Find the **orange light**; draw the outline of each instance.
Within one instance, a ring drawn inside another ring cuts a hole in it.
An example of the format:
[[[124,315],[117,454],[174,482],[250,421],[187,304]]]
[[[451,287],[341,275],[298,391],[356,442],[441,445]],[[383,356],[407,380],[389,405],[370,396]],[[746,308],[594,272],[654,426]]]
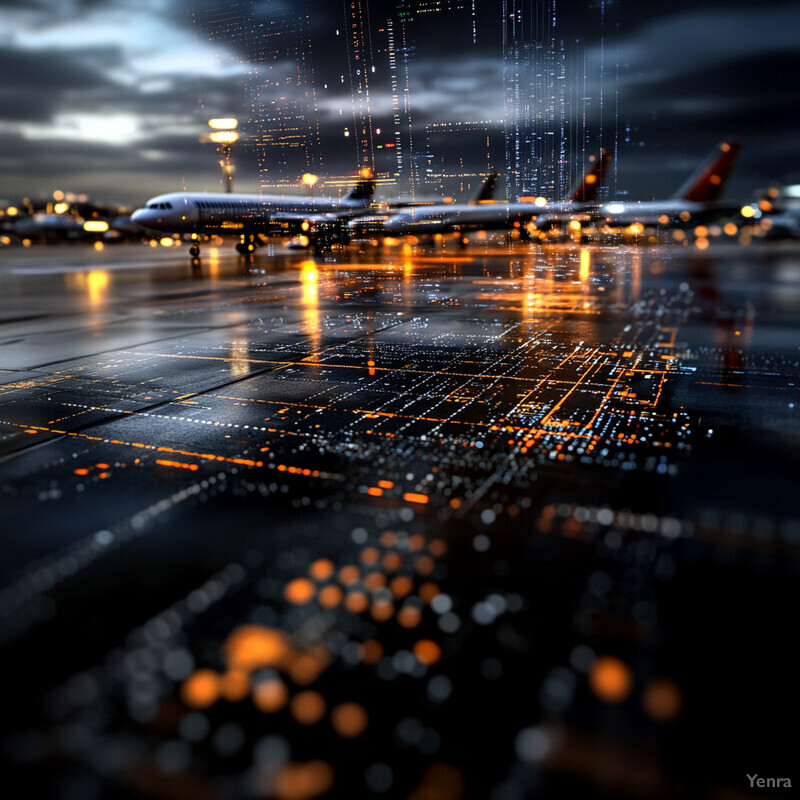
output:
[[[218,701],[220,693],[219,674],[209,669],[199,669],[190,676],[183,684],[181,688],[181,695],[184,702],[188,705],[195,708],[206,708]]]
[[[380,622],[384,622],[390,619],[394,614],[394,605],[387,600],[377,600],[372,606],[370,610],[370,614],[375,621]]]
[[[362,706],[354,702],[346,702],[335,707],[331,712],[331,723],[335,731],[341,736],[345,738],[355,738],[363,734],[368,725],[368,717],[366,712]]]
[[[320,759],[303,763],[291,763],[282,767],[276,775],[273,790],[270,794],[279,800],[311,800],[324,794],[330,790],[334,783],[334,772],[330,765]]]
[[[619,702],[623,700],[629,695],[632,685],[632,676],[629,667],[621,660],[613,656],[601,656],[593,663],[589,676],[590,686],[598,697],[605,702]]]
[[[415,643],[412,649],[415,657],[422,663],[429,666],[438,662],[441,658],[441,647],[431,640],[423,639]]]
[[[237,628],[228,636],[224,643],[223,648],[228,668],[233,671],[251,672],[257,669],[275,666],[282,662],[286,657],[290,649],[284,633],[258,625],[246,625]]]
[[[325,608],[334,608],[341,602],[343,595],[342,589],[335,585],[330,585],[322,588],[318,596],[318,601],[321,606]]]
[[[327,580],[334,574],[334,565],[329,559],[319,559],[314,561],[309,569],[311,576],[318,580]]]
[[[655,679],[645,688],[642,699],[645,709],[653,718],[660,722],[669,722],[679,715],[682,705],[682,698],[680,690],[672,681],[665,679]]]
[[[339,570],[338,578],[341,583],[345,585],[349,585],[355,583],[360,579],[360,570],[355,565],[347,565]]]
[[[422,617],[421,611],[417,608],[413,606],[405,606],[398,611],[397,616],[397,621],[400,626],[404,628],[409,629],[416,627],[420,624]]]
[[[312,725],[318,722],[326,712],[326,704],[322,694],[312,690],[308,690],[299,693],[293,697],[290,703],[290,710],[294,718],[302,725]]]
[[[253,703],[257,709],[265,713],[274,713],[284,708],[288,701],[289,693],[285,684],[279,678],[272,678],[259,682],[253,689],[252,697]]]
[[[238,702],[246,697],[250,689],[250,684],[248,675],[244,672],[238,671],[232,671],[221,676],[219,683],[221,696],[230,702]]]
[[[290,602],[297,605],[301,605],[310,601],[314,596],[316,589],[311,581],[305,578],[296,578],[287,585],[284,590],[284,597]]]
[[[320,647],[316,647],[300,655],[291,662],[288,668],[288,674],[295,683],[299,685],[306,686],[315,682],[328,666],[330,662],[330,657],[324,649]]]
[[[427,504],[429,500],[428,496],[423,494],[408,492],[410,493],[404,493],[403,500],[410,503]]]
[[[365,593],[357,591],[358,592],[352,592],[347,594],[344,604],[346,609],[351,613],[357,614],[365,611],[369,605],[369,599]]]

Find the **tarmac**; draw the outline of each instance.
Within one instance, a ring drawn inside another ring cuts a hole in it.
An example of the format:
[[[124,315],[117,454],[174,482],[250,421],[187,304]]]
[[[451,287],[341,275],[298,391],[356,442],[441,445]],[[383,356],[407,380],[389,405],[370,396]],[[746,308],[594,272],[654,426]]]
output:
[[[800,460],[800,247],[778,243],[618,247],[474,243],[467,247],[348,249],[320,256],[270,245],[249,259],[206,244],[200,263],[191,263],[185,246],[8,247],[0,251],[0,654],[4,666],[3,764],[38,798],[405,798],[433,800],[587,797],[758,797],[745,774],[790,778],[796,757],[789,731],[797,718],[797,663],[794,648],[800,545],[800,514],[794,486]]]

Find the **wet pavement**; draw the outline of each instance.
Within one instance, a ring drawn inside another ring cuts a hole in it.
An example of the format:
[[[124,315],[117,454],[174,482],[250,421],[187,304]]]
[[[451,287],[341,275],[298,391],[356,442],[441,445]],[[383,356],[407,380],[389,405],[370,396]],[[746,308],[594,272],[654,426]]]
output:
[[[200,264],[191,265],[185,249],[140,246],[8,248],[0,252],[0,526],[0,636],[4,673],[3,763],[27,782],[26,796],[62,798],[405,798],[435,800],[577,797],[758,797],[745,774],[789,778],[796,759],[789,730],[797,711],[795,636],[800,519],[795,486],[800,458],[800,248],[762,244],[675,247],[481,246],[445,250],[399,248],[315,256],[270,247],[249,260],[208,246]]]

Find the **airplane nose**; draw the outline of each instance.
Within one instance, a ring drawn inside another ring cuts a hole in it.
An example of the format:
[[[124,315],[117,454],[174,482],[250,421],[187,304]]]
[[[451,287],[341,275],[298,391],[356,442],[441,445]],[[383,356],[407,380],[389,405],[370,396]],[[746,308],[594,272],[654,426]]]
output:
[[[143,225],[147,215],[145,209],[138,209],[133,212],[130,219],[133,222],[140,225]]]

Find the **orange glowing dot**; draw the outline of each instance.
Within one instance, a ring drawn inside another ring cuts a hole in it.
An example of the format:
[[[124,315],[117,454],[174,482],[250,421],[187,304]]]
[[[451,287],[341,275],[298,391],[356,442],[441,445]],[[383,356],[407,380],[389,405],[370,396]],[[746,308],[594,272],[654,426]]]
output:
[[[645,689],[643,695],[643,704],[647,712],[655,719],[660,722],[669,722],[679,715],[682,705],[682,698],[680,690],[672,681],[665,679],[654,679]]]
[[[345,738],[355,738],[363,734],[367,727],[368,723],[368,717],[366,712],[362,706],[354,702],[346,702],[335,707],[331,712],[331,723],[335,731],[341,736]]]
[[[352,613],[361,613],[366,610],[369,605],[369,599],[365,593],[358,591],[347,593],[344,604],[345,608]]]
[[[88,474],[89,470],[85,468],[79,468],[74,470],[74,474],[83,476]]]
[[[377,487],[369,487],[367,490],[367,494],[371,496],[378,496],[378,497],[383,495],[383,490]]]
[[[592,689],[599,698],[606,702],[619,702],[625,699],[631,691],[632,683],[632,676],[629,667],[621,660],[613,656],[601,656],[593,664],[588,678]]]
[[[303,578],[296,578],[287,585],[284,590],[284,597],[290,602],[294,604],[301,605],[310,601],[313,597],[316,590],[314,585],[310,580]]]
[[[430,542],[428,548],[429,552],[434,556],[438,558],[444,555],[447,550],[447,546],[444,540],[440,539],[435,539]]]
[[[229,670],[251,672],[257,669],[278,665],[287,655],[290,649],[284,634],[266,627],[255,625],[245,625],[234,630],[226,639],[223,648]]]
[[[708,248],[709,244],[709,240],[705,238],[698,238],[695,242],[695,246],[699,249],[703,250]]]
[[[426,603],[430,603],[441,591],[437,584],[430,582],[426,582],[419,587],[418,592],[419,597]]]
[[[372,604],[370,611],[370,613],[373,619],[378,622],[382,622],[386,621],[392,617],[394,613],[394,605],[387,600],[379,600]]]
[[[389,480],[378,480],[378,486],[384,489],[390,489],[394,487],[394,483]],[[393,536],[390,531],[385,533],[390,534]]]
[[[460,800],[465,796],[467,789],[467,784],[461,772],[451,765],[441,763],[430,766],[423,775],[418,789],[410,796],[417,800],[427,799],[446,800]]]
[[[426,542],[424,537],[420,534],[414,534],[409,538],[408,542],[409,550],[414,551],[420,550],[424,547]]]
[[[360,556],[361,561],[365,564],[373,564],[377,562],[379,558],[379,552],[377,548],[369,547],[362,550]]]
[[[320,590],[318,597],[318,601],[321,606],[327,608],[332,608],[337,606],[341,602],[343,595],[342,589],[338,586],[334,585],[329,585]]]
[[[99,473],[98,474],[98,478],[101,479],[105,479],[111,476],[109,472],[101,472]]]
[[[371,572],[364,578],[364,585],[369,591],[374,592],[380,589],[386,585],[386,576],[380,572]]]
[[[279,800],[312,800],[328,792],[334,784],[334,771],[325,761],[315,760],[304,763],[291,763],[282,767],[276,776],[273,789],[274,796]]]
[[[396,534],[392,531],[384,531],[381,535],[379,540],[381,545],[386,548],[394,546],[396,539]],[[378,485],[382,485],[385,483],[391,483],[389,482],[381,481]],[[383,487],[386,488],[392,488],[390,487]]]
[[[395,598],[401,598],[409,594],[413,589],[413,580],[407,576],[397,576],[390,582],[389,587],[392,593]]]
[[[249,678],[247,673],[240,671],[232,671],[226,673],[220,677],[219,683],[221,696],[226,700],[233,702],[237,702],[245,698],[250,690]]]
[[[429,556],[421,556],[415,560],[415,568],[418,573],[424,575],[428,575],[434,570],[435,566],[434,559]]]
[[[418,493],[414,493],[408,492],[403,495],[403,500],[410,503],[425,504],[429,502],[428,496],[423,494]]]
[[[95,466],[99,469],[109,469],[109,464],[105,463],[97,463]]]
[[[441,657],[441,647],[431,640],[423,639],[415,643],[412,649],[415,656],[420,662],[426,665],[432,665],[438,662]]]
[[[358,581],[360,577],[360,570],[355,565],[349,565],[340,569],[338,576],[340,582],[344,585],[349,585]]]
[[[300,655],[289,664],[287,672],[293,681],[299,685],[306,686],[316,681],[321,674],[328,666],[330,662],[330,657],[323,647],[316,647]]]
[[[214,704],[219,699],[220,691],[219,675],[212,670],[203,668],[196,671],[184,682],[181,688],[181,695],[184,702],[188,705],[195,708],[206,708]]]
[[[385,555],[382,561],[385,568],[390,571],[396,571],[402,564],[402,558],[399,553],[392,552]]]
[[[384,649],[380,642],[373,640],[368,640],[361,645],[361,656],[363,663],[370,665],[374,665],[383,657]]]
[[[375,365],[375,361],[373,360],[368,360],[367,364],[369,365],[367,366],[374,367]]]
[[[326,704],[322,695],[318,692],[311,690],[307,690],[301,692],[294,696],[290,702],[290,710],[293,716],[300,724],[307,725],[312,725],[318,722],[326,712]]]
[[[454,499],[451,499],[449,504],[451,508],[455,510],[459,509],[462,505],[462,501],[461,500],[457,498],[452,498]]]
[[[413,628],[419,625],[422,618],[421,611],[417,608],[413,606],[405,606],[398,611],[397,617],[397,621],[400,626],[407,629]]]
[[[334,572],[334,565],[329,559],[318,559],[312,563],[309,569],[309,574],[317,580],[326,580],[332,576]]]
[[[277,678],[273,678],[260,682],[254,686],[252,696],[253,703],[257,709],[265,713],[276,713],[285,707],[289,698],[289,691],[283,681]]]

